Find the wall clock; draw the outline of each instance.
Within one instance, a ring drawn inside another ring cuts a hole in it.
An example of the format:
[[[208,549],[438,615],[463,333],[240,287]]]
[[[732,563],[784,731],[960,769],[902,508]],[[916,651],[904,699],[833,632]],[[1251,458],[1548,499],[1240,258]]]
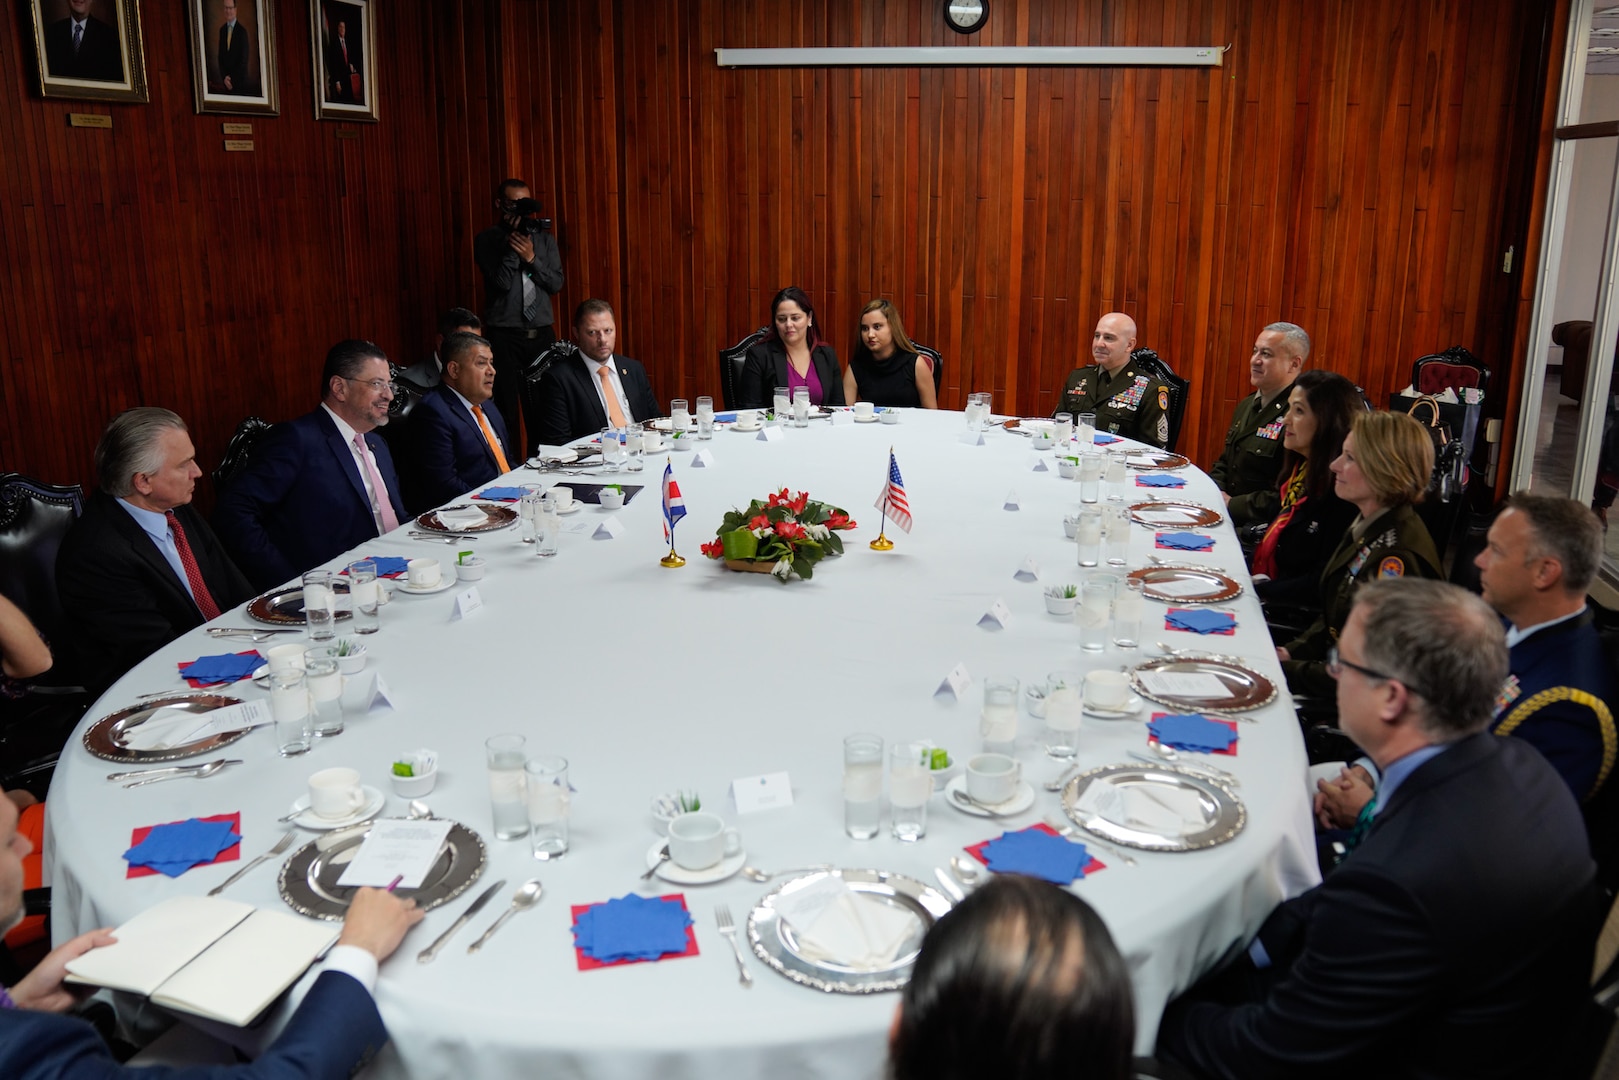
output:
[[[988,15],[988,7],[987,0],[946,0],[945,9],[945,21],[952,30],[962,34],[970,34],[979,30],[984,24]]]

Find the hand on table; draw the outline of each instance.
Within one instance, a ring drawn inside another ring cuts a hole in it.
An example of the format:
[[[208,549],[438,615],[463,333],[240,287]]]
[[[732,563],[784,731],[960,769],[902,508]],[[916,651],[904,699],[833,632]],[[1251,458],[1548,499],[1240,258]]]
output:
[[[47,954],[33,970],[8,991],[13,1001],[20,1008],[57,1013],[64,1012],[95,991],[96,987],[67,988],[64,984],[67,963],[96,948],[113,944],[116,940],[109,928],[101,928],[78,936]]]
[[[1276,653],[1278,660],[1284,662],[1290,660],[1290,654],[1286,648],[1277,646],[1276,649]]]
[[[379,888],[362,888],[355,895],[348,912],[338,944],[354,945],[372,953],[380,964],[395,951],[410,928],[423,919],[425,913],[411,900],[405,900]]]
[[[1313,802],[1314,813],[1323,828],[1347,829],[1353,827],[1363,807],[1370,802],[1375,792],[1368,773],[1359,764],[1343,769],[1337,778],[1319,780]]]

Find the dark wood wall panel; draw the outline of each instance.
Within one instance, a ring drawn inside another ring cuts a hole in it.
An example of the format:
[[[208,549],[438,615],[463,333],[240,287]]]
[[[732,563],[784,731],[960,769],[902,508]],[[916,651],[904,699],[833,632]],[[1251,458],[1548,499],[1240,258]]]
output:
[[[141,107],[41,101],[31,96],[20,4],[0,19],[0,235],[7,257],[0,269],[0,465],[58,479],[87,479],[94,436],[109,415],[136,402],[166,404],[188,416],[209,465],[242,415],[284,418],[310,407],[320,355],[339,336],[367,335],[407,362],[426,347],[436,309],[483,302],[470,241],[488,222],[494,180],[523,176],[556,220],[568,282],[556,305],[563,320],[588,295],[615,303],[622,349],[647,363],[661,398],[719,392],[715,351],[765,321],[772,292],[794,282],[814,297],[823,331],[846,357],[861,304],[878,294],[894,298],[912,335],[945,352],[944,405],[958,408],[969,390],[993,389],[999,410],[1047,413],[1101,313],[1120,307],[1195,389],[1182,445],[1207,463],[1246,384],[1248,347],[1264,322],[1292,318],[1316,337],[1316,358],[1379,393],[1403,384],[1415,355],[1461,342],[1505,373],[1522,316],[1518,281],[1499,272],[1503,249],[1527,237],[1548,13],[1538,0],[997,0],[987,29],[969,40],[949,32],[932,0],[400,0],[381,8],[381,124],[344,125],[312,119],[307,3],[283,0],[277,10],[282,116],[253,119],[256,153],[224,154],[218,116],[193,115],[185,30],[166,5],[144,4],[152,103]],[[715,64],[716,46],[948,45],[1124,45],[1227,45],[1222,68],[724,69]],[[68,129],[68,111],[110,112],[112,132]]]

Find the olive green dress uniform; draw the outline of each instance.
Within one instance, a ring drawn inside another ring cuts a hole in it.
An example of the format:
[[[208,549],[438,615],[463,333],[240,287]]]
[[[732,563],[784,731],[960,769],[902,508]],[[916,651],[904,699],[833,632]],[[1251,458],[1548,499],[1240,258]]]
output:
[[[1361,583],[1380,578],[1412,577],[1442,579],[1441,560],[1426,527],[1412,505],[1405,505],[1380,513],[1356,539],[1353,527],[1348,530],[1321,574],[1322,612],[1313,624],[1285,646],[1291,658],[1282,664],[1291,690],[1297,694],[1331,696],[1334,682],[1326,672],[1325,660],[1348,618],[1356,589]]]
[[[1099,363],[1075,370],[1066,381],[1055,412],[1067,412],[1076,415],[1087,411],[1096,414],[1096,428],[1160,448],[1167,447],[1169,439],[1168,411],[1169,407],[1169,388],[1165,383],[1140,369],[1132,360],[1111,377]]]
[[[1224,451],[1208,473],[1216,485],[1229,496],[1228,511],[1233,524],[1237,526],[1273,520],[1280,507],[1279,482],[1283,456],[1282,429],[1292,383],[1267,404],[1263,404],[1257,391],[1238,404],[1226,436]]]

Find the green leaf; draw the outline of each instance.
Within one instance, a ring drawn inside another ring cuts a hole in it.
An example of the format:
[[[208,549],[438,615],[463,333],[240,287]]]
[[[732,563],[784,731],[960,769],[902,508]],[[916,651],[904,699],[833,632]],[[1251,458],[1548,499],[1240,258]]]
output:
[[[812,579],[813,571],[813,561],[801,556],[794,559],[792,565],[794,571],[802,578],[806,580]]]
[[[724,558],[746,560],[757,558],[759,549],[759,541],[749,529],[739,528],[721,534]]]

